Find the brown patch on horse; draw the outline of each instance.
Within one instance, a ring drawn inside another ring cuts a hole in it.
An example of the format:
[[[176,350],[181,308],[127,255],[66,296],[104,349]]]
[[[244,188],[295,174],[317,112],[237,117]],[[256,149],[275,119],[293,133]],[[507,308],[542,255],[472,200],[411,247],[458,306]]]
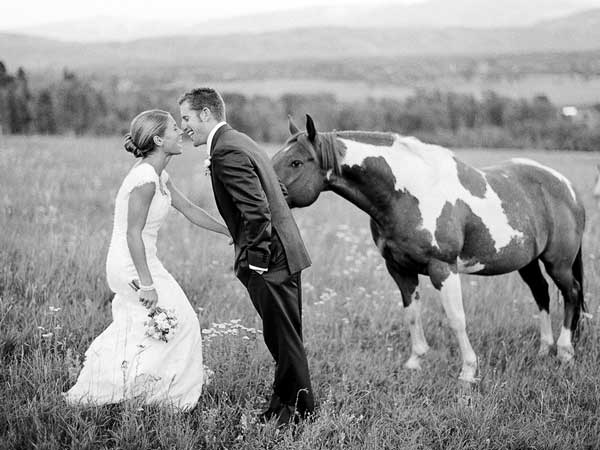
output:
[[[399,191],[395,189],[396,179],[387,161],[381,156],[364,158],[362,166],[343,166],[343,176],[349,180],[360,185],[363,192],[372,202],[372,208],[369,212],[381,233],[377,240],[382,244],[380,250],[384,259],[394,262],[399,268],[409,270],[413,273],[419,273],[426,274],[427,262],[433,250],[430,244],[432,239],[430,232],[421,228],[422,218],[418,199],[406,190]]]
[[[484,275],[506,273],[514,270],[513,263],[520,260],[525,265],[532,256],[531,246],[514,237],[508,245],[497,251],[494,239],[488,227],[478,215],[473,212],[467,203],[460,199],[454,204],[446,203],[437,221],[435,235],[440,251],[438,259],[449,262],[455,261],[457,257],[462,261],[465,267],[474,266],[481,264],[481,270],[469,272]],[[522,229],[525,235],[527,235],[526,230]],[[523,251],[524,247],[528,251]],[[510,264],[505,262],[510,260]]]
[[[486,181],[483,175],[478,171],[455,158],[453,158],[456,163],[458,179],[464,188],[468,190],[473,196],[484,199],[486,191]]]
[[[428,264],[427,270],[427,274],[431,280],[432,284],[437,290],[441,289],[445,280],[454,272],[449,264],[443,261],[435,259],[431,259]]]

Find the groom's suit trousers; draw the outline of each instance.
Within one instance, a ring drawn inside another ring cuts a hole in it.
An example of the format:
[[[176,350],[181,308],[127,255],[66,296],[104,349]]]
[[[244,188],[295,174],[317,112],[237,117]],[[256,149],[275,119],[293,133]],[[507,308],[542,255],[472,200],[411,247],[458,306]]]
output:
[[[301,273],[290,274],[283,249],[278,238],[274,238],[272,246],[272,256],[268,271],[261,275],[243,265],[238,268],[238,277],[246,287],[254,306],[262,319],[264,340],[276,363],[275,377],[273,387],[276,398],[271,399],[272,406],[279,401],[285,405],[295,407],[300,416],[314,410],[314,400],[302,335]]]

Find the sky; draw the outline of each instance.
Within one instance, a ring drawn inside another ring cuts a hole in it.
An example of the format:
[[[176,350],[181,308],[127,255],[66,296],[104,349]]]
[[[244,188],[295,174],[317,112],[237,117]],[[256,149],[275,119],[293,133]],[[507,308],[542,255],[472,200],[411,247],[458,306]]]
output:
[[[0,29],[10,29],[63,21],[100,16],[129,17],[140,20],[155,19],[170,21],[174,21],[181,17],[188,17],[192,16],[205,19],[230,17],[249,14],[256,12],[264,12],[291,9],[312,5],[338,5],[356,3],[360,0],[213,0],[178,0],[174,1],[164,0],[26,0],[24,5],[21,1],[3,1],[0,10]],[[385,0],[391,3],[417,3],[425,0]]]

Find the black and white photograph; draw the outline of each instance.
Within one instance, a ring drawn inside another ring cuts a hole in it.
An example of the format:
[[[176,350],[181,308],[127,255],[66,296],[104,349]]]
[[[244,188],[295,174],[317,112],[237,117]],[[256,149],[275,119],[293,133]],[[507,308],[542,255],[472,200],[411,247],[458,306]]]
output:
[[[0,19],[0,450],[120,449],[581,450],[600,449],[600,0],[299,0],[279,1],[32,0],[2,4]]]

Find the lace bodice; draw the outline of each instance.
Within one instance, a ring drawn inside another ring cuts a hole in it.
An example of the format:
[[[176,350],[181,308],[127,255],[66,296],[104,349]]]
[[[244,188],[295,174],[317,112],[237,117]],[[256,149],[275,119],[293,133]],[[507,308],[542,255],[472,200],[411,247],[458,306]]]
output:
[[[125,178],[116,196],[113,231],[107,264],[118,263],[120,258],[122,264],[129,265],[131,259],[127,244],[127,235],[129,196],[134,188],[149,183],[154,183],[156,187],[155,193],[150,205],[146,222],[142,232],[142,239],[144,243],[149,265],[156,256],[156,242],[159,230],[168,214],[171,203],[171,196],[166,184],[168,180],[168,174],[164,170],[159,178],[153,167],[147,163],[140,163],[132,168]]]

